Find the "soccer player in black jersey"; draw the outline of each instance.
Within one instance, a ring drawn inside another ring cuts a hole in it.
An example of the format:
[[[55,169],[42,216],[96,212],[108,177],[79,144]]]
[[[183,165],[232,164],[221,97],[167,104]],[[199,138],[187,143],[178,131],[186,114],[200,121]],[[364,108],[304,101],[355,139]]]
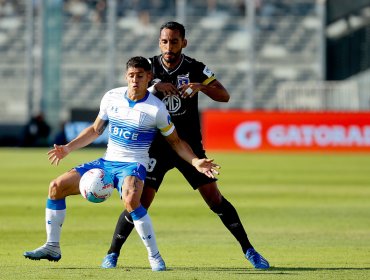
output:
[[[183,54],[182,49],[186,47],[187,43],[184,26],[176,22],[166,22],[160,29],[159,47],[161,51],[161,55],[150,58],[154,77],[151,91],[165,103],[180,137],[188,143],[199,158],[206,157],[202,142],[198,106],[198,94],[205,94],[215,101],[222,102],[228,102],[230,95],[220,82],[216,80],[214,73],[207,68],[205,64]],[[212,211],[218,215],[225,226],[237,240],[240,244],[245,256],[256,269],[266,269],[270,267],[268,261],[255,251],[249,240],[236,211],[232,204],[222,195],[216,184],[216,179],[208,177],[198,172],[189,164],[174,153],[161,135],[157,135],[149,150],[150,162],[143,192],[141,198],[141,203],[145,208],[149,208],[166,173],[173,168],[177,168],[187,180],[194,190],[198,190]],[[121,215],[118,220],[109,251],[102,264],[103,268],[115,268],[121,248],[134,227],[129,213],[125,210]]]

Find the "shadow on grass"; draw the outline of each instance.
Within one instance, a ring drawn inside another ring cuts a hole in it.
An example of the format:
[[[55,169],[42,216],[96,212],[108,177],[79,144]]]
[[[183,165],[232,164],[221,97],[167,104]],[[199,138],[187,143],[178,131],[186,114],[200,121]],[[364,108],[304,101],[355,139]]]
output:
[[[200,267],[171,267],[168,269],[169,271],[174,270],[184,271],[191,270],[191,271],[224,272],[240,274],[261,274],[265,273],[272,274],[294,274],[300,272],[304,272],[327,271],[370,271],[370,267],[354,268],[356,267],[296,267],[275,267],[273,266],[266,270],[250,268],[243,267],[235,268]]]
[[[360,270],[358,271],[365,270],[363,271],[369,270],[370,272],[370,267],[332,267],[328,268],[324,267],[272,267],[268,270],[281,271],[347,271]]]
[[[254,268],[238,267],[229,268],[225,267],[168,267],[167,271],[171,272],[180,271],[203,272],[222,272],[234,274],[295,274],[299,272],[309,272],[332,271],[370,271],[370,267],[271,267],[266,270],[252,269]],[[105,270],[99,267],[94,268],[88,267],[59,267],[57,268],[50,268],[57,270],[100,270],[104,271]],[[118,266],[115,270],[120,270],[128,272],[134,270],[139,270],[150,271],[149,267],[138,266],[122,267]]]

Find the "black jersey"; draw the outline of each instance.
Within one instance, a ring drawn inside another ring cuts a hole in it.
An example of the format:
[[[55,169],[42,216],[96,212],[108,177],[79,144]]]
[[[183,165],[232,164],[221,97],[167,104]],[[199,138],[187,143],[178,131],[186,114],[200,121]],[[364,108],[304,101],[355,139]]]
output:
[[[198,107],[198,93],[191,98],[182,98],[176,95],[166,96],[161,92],[157,92],[155,95],[164,102],[180,137],[184,140],[194,149],[202,148],[202,140],[200,122]],[[151,57],[152,69],[154,76],[154,82],[157,78],[162,82],[171,83],[177,87],[178,87],[184,84],[195,83],[202,83],[206,85],[215,80],[214,74],[209,70],[205,64],[185,55],[182,55],[182,59],[180,63],[176,68],[169,71],[163,64],[160,56]]]

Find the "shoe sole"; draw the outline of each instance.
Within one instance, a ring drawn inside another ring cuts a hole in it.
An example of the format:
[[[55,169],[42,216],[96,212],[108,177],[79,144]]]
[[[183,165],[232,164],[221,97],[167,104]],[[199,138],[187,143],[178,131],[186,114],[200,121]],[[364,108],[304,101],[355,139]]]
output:
[[[255,269],[269,269],[270,268],[269,264],[268,266],[261,264],[253,264],[250,260],[247,261],[250,261],[250,262]]]
[[[151,270],[155,272],[166,271],[166,267],[165,269],[153,269]]]
[[[255,269],[269,269],[270,267],[269,263],[267,266],[263,264],[254,264],[251,260],[247,259],[252,265]]]
[[[117,267],[115,266],[105,266],[101,265],[102,268],[105,269],[113,269]]]
[[[28,256],[24,256],[24,257],[29,259],[38,261],[44,259],[48,260],[49,261],[58,262],[61,258],[62,257],[56,258],[54,258],[49,256],[40,258],[36,257]]]
[[[269,266],[258,266],[258,265],[253,268],[258,269],[263,269],[261,270],[265,269],[269,269],[271,267]]]

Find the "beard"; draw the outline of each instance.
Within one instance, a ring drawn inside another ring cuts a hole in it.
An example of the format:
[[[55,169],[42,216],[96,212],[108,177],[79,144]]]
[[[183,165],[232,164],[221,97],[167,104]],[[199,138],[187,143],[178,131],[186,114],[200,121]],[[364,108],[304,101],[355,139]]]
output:
[[[166,52],[162,54],[162,59],[167,63],[173,63],[178,61],[180,56],[181,56],[181,52],[177,53],[170,52]]]

